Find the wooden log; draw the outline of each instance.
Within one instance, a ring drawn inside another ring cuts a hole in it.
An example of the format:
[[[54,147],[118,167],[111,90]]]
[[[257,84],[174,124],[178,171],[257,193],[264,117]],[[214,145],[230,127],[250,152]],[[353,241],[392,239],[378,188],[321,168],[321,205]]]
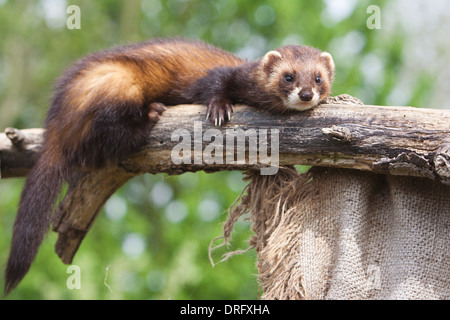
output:
[[[94,222],[96,216],[109,197],[131,177],[145,173],[159,173],[178,174],[189,171],[251,170],[264,168],[268,165],[259,161],[252,161],[250,143],[255,133],[257,138],[256,150],[257,160],[262,160],[262,146],[275,154],[278,149],[278,161],[272,161],[271,165],[280,166],[296,164],[358,169],[384,174],[419,176],[450,184],[450,110],[412,108],[407,107],[368,106],[356,104],[323,104],[312,110],[301,112],[292,112],[276,115],[244,106],[236,106],[231,122],[220,128],[212,126],[205,118],[206,107],[194,105],[169,107],[149,136],[147,145],[141,150],[116,166],[84,174],[78,174],[74,167],[74,178],[70,181],[67,193],[53,216],[53,228],[60,234],[55,248],[64,263],[70,263],[85,235]],[[35,129],[16,132],[25,141],[18,145],[4,135],[0,135],[0,158],[3,177],[23,175],[30,168],[41,141],[42,129],[39,133]],[[236,129],[250,137],[243,146],[228,150],[227,138],[233,137]],[[240,151],[245,149],[244,160],[240,162],[227,159],[231,155],[238,157]],[[178,153],[182,139],[185,144],[184,153]],[[179,163],[181,156],[185,156],[185,163]],[[214,156],[220,162],[210,163]],[[278,135],[278,143],[270,139]]]
[[[299,113],[293,112],[280,115],[273,115],[242,106],[237,107],[231,122],[220,129],[222,133],[224,149],[226,149],[226,136],[235,129],[247,130],[278,130],[279,142],[279,165],[304,165],[337,167],[365,170],[383,174],[421,176],[447,183],[450,175],[449,157],[450,141],[450,110],[397,107],[325,104],[309,111]],[[144,150],[122,162],[122,167],[129,171],[139,173],[149,172],[154,173],[163,172],[174,174],[190,171],[248,170],[263,167],[262,163],[227,163],[224,155],[223,164],[209,164],[201,163],[175,164],[171,159],[172,152],[179,140],[171,141],[170,137],[175,130],[184,130],[194,136],[196,127],[201,125],[202,135],[209,129],[218,129],[204,121],[204,108],[196,106],[180,106],[175,109],[169,108],[153,131]],[[211,144],[211,139],[202,142],[201,151]],[[195,147],[193,140],[191,151],[195,154]]]
[[[0,178],[22,177],[26,175],[36,161],[39,155],[43,141],[43,128],[19,130],[12,128],[6,128],[4,133],[0,134]]]
[[[70,264],[82,241],[93,224],[95,219],[105,203],[112,195],[118,189],[130,179],[133,175],[119,168],[113,168],[109,167],[95,172],[74,177],[70,184],[63,201],[60,202],[52,218],[52,226],[54,231],[58,232],[58,239],[55,245],[55,251],[64,263]]]

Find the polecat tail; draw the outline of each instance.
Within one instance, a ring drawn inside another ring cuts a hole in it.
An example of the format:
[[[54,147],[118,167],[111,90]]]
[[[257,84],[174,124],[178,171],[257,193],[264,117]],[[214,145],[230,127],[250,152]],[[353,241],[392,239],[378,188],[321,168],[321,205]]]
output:
[[[59,164],[56,166],[51,163],[48,151],[44,151],[28,175],[22,192],[19,207],[14,226],[10,253],[5,274],[5,281],[4,294],[7,295],[16,287],[26,274],[36,256],[42,241],[50,225],[50,221],[53,207],[61,190],[63,178]]]

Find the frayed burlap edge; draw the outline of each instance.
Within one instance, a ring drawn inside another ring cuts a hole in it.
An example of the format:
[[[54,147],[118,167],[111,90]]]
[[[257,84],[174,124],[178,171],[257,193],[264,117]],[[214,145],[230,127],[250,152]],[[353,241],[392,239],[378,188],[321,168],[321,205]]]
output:
[[[298,255],[288,248],[294,248],[296,243],[297,223],[292,224],[290,220],[294,218],[290,213],[296,210],[297,206],[312,190],[308,183],[311,179],[310,173],[301,174],[293,167],[281,167],[276,175],[260,175],[259,171],[244,172],[244,181],[250,181],[230,208],[228,216],[223,228],[223,235],[212,240],[209,249],[209,258],[214,267],[214,262],[211,256],[212,251],[225,245],[229,246],[232,231],[236,222],[245,214],[249,214],[254,235],[249,240],[249,245],[247,249],[228,252],[219,262],[225,261],[234,255],[243,253],[255,248],[258,255],[257,265],[261,299],[309,299],[302,285],[301,275],[288,271],[293,269]],[[277,234],[283,232],[283,239],[287,239],[283,243],[271,241],[271,239],[278,239]],[[224,243],[213,247],[213,242],[223,238]]]
[[[258,279],[261,299],[448,299],[450,293],[448,264],[450,257],[448,249],[450,229],[449,218],[450,190],[448,186],[423,178],[381,175],[356,170],[313,167],[305,174],[300,174],[292,167],[286,167],[273,176],[262,176],[257,172],[246,172],[247,186],[230,209],[228,218],[223,227],[223,238],[228,246],[234,225],[245,213],[251,221],[254,234],[249,240],[248,249],[228,252],[223,261],[236,254],[255,248],[257,253]]]

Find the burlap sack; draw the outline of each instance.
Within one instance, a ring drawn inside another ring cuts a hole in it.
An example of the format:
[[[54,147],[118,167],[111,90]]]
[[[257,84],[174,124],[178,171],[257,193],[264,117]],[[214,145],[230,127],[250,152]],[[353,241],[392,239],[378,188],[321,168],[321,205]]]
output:
[[[245,213],[250,213],[255,234],[250,241],[250,246],[257,249],[259,278],[263,299],[450,299],[450,187],[424,178],[380,175],[360,171],[324,168],[314,168],[307,174],[299,175],[294,168],[285,168],[274,176],[248,175],[250,182],[244,191],[237,206],[233,207],[224,228],[224,237],[228,243],[234,222]]]

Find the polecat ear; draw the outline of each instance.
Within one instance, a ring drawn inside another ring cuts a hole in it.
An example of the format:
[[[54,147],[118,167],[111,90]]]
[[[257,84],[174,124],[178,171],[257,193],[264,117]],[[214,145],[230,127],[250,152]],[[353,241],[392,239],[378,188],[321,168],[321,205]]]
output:
[[[274,66],[276,62],[282,59],[282,54],[277,51],[270,51],[266,53],[262,59],[263,70],[268,74],[272,73],[273,69]]]
[[[322,52],[321,55],[321,59],[324,61],[329,73],[329,78],[330,76],[331,80],[333,79],[334,75],[335,66],[334,61],[330,53],[326,52]]]
[[[327,65],[327,66],[330,70],[334,72],[335,66],[334,61],[330,53],[326,52],[322,52],[321,54],[321,58],[324,60]]]

